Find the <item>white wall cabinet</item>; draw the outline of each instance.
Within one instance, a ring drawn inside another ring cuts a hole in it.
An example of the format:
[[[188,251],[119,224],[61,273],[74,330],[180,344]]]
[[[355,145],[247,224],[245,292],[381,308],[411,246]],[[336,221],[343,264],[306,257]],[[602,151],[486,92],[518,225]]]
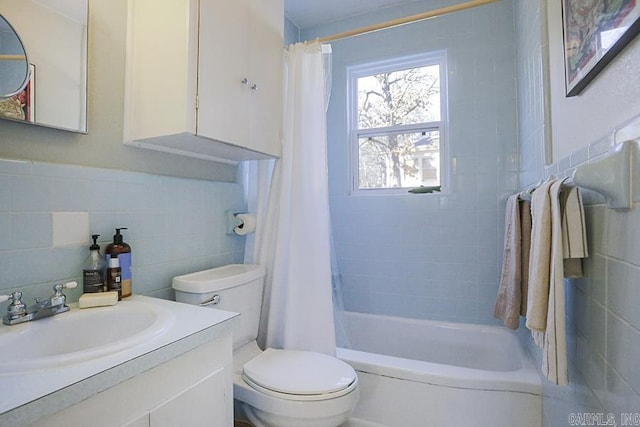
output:
[[[216,0],[129,0],[124,139],[126,144],[204,158],[217,157],[238,160],[279,156],[282,113],[283,28],[284,24],[283,0],[236,0],[232,2]]]
[[[233,426],[232,344],[230,334],[225,337],[212,341],[117,385],[35,424],[31,427],[111,427],[115,426],[130,427],[172,427]]]

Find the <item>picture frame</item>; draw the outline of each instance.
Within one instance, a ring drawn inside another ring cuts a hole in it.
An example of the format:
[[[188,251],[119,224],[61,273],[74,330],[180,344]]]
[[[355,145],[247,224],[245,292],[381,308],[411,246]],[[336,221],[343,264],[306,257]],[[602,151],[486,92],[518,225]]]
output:
[[[640,0],[562,0],[563,29],[566,97],[577,96],[640,31]]]
[[[25,116],[27,121],[32,122],[36,122],[35,111],[35,105],[36,83],[36,68],[35,64],[29,63],[29,81],[25,89]]]
[[[30,122],[35,122],[35,86],[36,82],[35,65],[30,63],[29,66],[29,79],[24,89],[15,95],[4,99],[0,99],[0,117],[6,119]]]

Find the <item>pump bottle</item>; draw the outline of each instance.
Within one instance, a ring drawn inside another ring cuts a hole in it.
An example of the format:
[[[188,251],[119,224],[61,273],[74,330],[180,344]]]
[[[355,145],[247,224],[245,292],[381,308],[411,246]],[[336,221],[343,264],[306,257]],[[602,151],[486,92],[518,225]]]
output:
[[[117,256],[121,272],[121,285],[122,289],[121,292],[123,299],[132,295],[132,278],[131,265],[132,261],[131,256],[131,246],[123,241],[123,237],[120,233],[121,230],[125,230],[128,228],[120,228],[116,228],[116,233],[113,237],[113,242],[106,247],[105,252],[106,262],[108,262],[112,255]]]
[[[112,254],[109,261],[107,272],[107,291],[117,291],[118,295],[118,300],[122,299],[121,273],[121,269],[119,264],[118,255]]]
[[[105,285],[105,276],[106,264],[104,259],[100,253],[100,247],[97,242],[99,235],[95,234],[92,237],[93,243],[90,247],[90,254],[85,260],[83,268],[83,293],[90,293],[103,292]]]

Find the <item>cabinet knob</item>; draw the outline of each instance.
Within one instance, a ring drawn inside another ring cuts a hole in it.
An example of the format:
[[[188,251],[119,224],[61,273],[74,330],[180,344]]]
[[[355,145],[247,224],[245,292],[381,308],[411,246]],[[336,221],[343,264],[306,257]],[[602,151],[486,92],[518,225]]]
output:
[[[248,78],[245,77],[241,82],[243,86],[244,84],[245,86],[249,84]]]
[[[256,91],[257,91],[257,84],[254,83],[251,87],[251,90]]]

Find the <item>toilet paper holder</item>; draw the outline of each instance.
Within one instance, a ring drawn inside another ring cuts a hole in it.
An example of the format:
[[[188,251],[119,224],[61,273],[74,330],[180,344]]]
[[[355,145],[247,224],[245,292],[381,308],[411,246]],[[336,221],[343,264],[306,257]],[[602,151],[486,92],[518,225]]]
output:
[[[230,235],[242,235],[235,230],[239,229],[243,229],[241,228],[245,226],[244,220],[238,216],[250,215],[246,212],[242,212],[226,211],[226,233]]]

